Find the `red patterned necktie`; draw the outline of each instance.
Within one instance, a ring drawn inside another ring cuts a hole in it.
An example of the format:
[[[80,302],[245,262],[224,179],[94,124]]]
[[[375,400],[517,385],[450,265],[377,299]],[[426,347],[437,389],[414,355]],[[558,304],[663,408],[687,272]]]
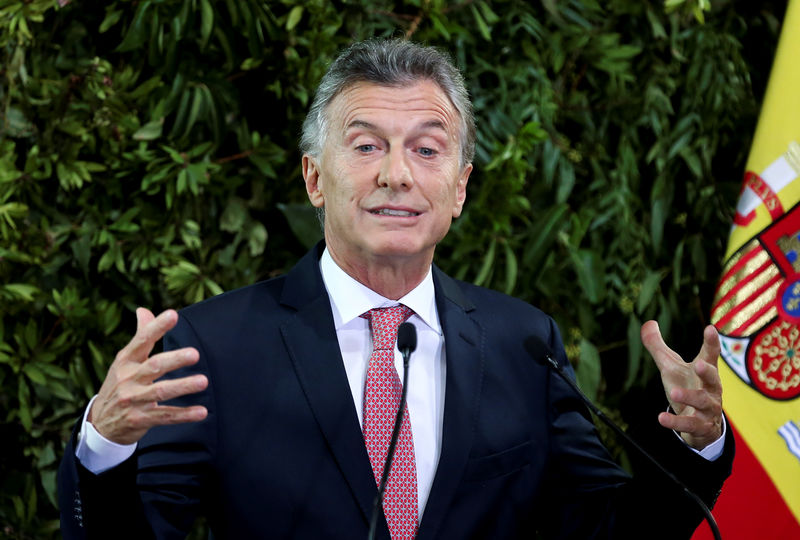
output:
[[[394,365],[394,354],[399,326],[414,312],[402,304],[388,308],[375,308],[361,316],[370,321],[373,344],[373,350],[368,366],[363,409],[363,433],[376,484],[380,482],[395,420],[401,398],[402,384]],[[418,521],[417,481],[415,459],[409,412],[406,405],[403,415],[403,419],[383,501],[383,509],[393,540],[411,540],[415,537]]]

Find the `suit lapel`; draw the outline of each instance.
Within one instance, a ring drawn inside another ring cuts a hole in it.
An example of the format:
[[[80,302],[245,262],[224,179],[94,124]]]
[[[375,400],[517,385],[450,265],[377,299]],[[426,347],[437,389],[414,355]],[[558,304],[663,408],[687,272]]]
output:
[[[472,443],[472,437],[477,415],[483,371],[484,353],[483,348],[483,329],[468,313],[476,308],[465,296],[456,282],[434,267],[434,278],[437,308],[445,337],[446,363],[446,383],[441,452],[434,481],[417,537],[420,540],[435,538],[453,498],[465,469]]]
[[[365,521],[369,519],[373,500],[377,490],[347,380],[335,331],[329,300],[320,275],[317,255],[324,246],[319,246],[302,259],[287,276],[281,302],[296,309],[296,314],[281,325],[281,332],[307,400],[333,455],[362,511]]]

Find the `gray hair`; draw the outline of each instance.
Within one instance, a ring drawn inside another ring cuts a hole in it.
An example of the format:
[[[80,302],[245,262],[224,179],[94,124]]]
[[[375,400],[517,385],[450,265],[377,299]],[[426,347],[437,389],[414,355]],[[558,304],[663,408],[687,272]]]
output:
[[[346,49],[337,57],[321,80],[308,114],[303,124],[300,149],[303,153],[319,158],[326,139],[328,126],[326,115],[327,108],[336,96],[351,85],[362,82],[401,87],[410,85],[421,80],[431,80],[442,89],[460,115],[461,167],[471,163],[475,152],[476,131],[472,105],[461,74],[447,54],[433,47],[425,46],[400,39],[374,39],[355,43]]]

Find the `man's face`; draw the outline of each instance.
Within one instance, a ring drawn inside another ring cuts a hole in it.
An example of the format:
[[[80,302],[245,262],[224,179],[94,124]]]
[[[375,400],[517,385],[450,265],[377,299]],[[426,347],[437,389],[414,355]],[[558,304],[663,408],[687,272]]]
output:
[[[430,264],[435,246],[445,235],[453,218],[460,216],[466,194],[466,186],[472,165],[460,167],[459,114],[437,84],[424,80],[405,87],[389,87],[366,83],[358,83],[344,90],[331,103],[327,111],[328,131],[321,159],[303,156],[303,172],[309,197],[313,205],[325,208],[325,236],[327,245],[339,265],[362,266],[391,259]]]

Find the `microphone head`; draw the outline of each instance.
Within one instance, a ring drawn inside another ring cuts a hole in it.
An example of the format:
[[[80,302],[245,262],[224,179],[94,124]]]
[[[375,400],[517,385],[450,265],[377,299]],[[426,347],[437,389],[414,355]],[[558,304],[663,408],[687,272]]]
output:
[[[400,325],[398,330],[397,347],[401,352],[406,352],[411,353],[416,349],[417,343],[417,335],[415,326],[411,323],[405,322]]]
[[[525,338],[524,345],[526,350],[535,361],[543,365],[552,365],[552,360],[551,360],[553,353],[550,347],[538,336],[532,334]]]

